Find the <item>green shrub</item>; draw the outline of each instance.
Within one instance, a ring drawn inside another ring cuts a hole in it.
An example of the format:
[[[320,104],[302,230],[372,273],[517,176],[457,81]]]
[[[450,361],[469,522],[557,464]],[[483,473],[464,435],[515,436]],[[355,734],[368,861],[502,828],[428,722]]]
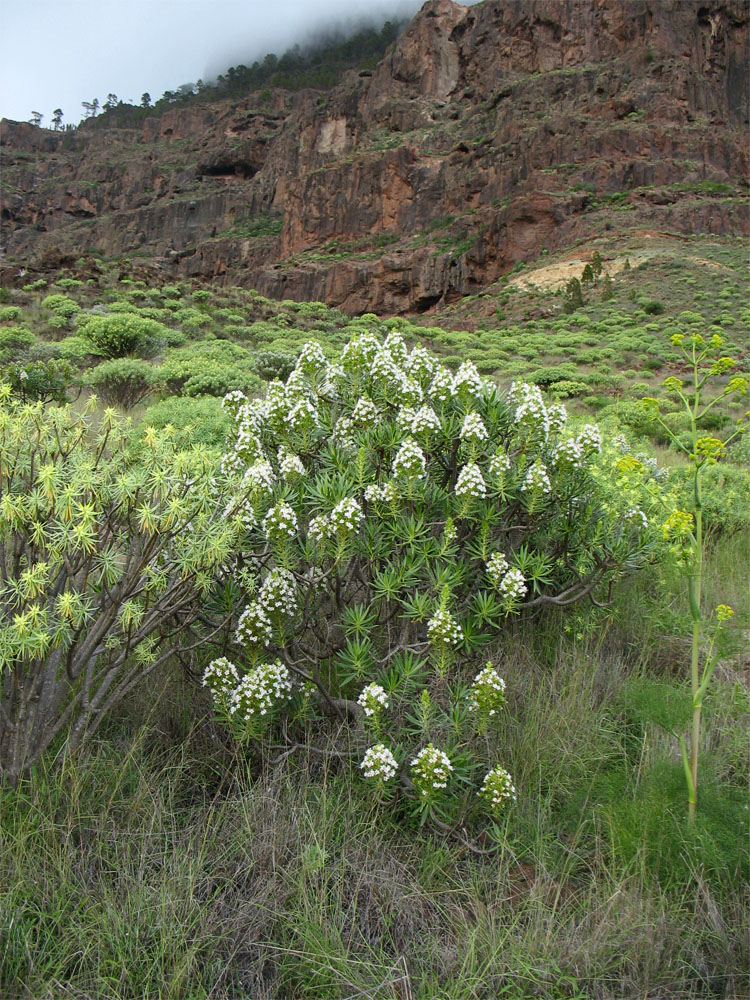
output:
[[[152,356],[159,348],[164,339],[165,329],[161,324],[136,314],[124,313],[102,315],[90,315],[79,327],[79,334],[93,346],[94,352],[108,358],[117,358],[134,354],[144,357]]]
[[[81,363],[93,355],[98,354],[93,344],[82,336],[69,336],[59,341],[57,345],[60,357],[76,363]]]
[[[67,391],[73,383],[75,375],[73,368],[68,361],[52,359],[48,361],[18,361],[0,367],[0,383],[6,384],[13,398],[24,403],[33,402],[48,402],[65,403],[67,396]]]
[[[0,695],[4,724],[0,731],[0,778],[12,784],[31,769],[54,738],[64,735],[66,753],[88,737],[130,688],[158,668],[190,631],[192,645],[206,636],[199,621],[218,575],[229,570],[238,533],[232,519],[225,516],[228,499],[216,475],[215,458],[200,450],[179,450],[166,434],[146,434],[136,443],[111,413],[98,425],[67,407],[27,406],[13,399],[6,385],[2,390],[3,421],[0,427],[0,452],[3,462],[4,515],[0,522],[0,544],[4,553],[23,552],[23,560],[7,558],[0,621],[0,665],[4,680]],[[33,519],[17,513],[34,508]]]
[[[260,377],[267,381],[275,379],[285,380],[294,368],[297,358],[297,354],[290,351],[268,349],[254,352],[252,359],[254,369]]]
[[[0,309],[0,322],[16,322],[22,319],[23,311],[19,306],[7,306],[4,308]]]
[[[223,447],[231,425],[231,420],[218,399],[212,396],[203,396],[198,398],[180,397],[170,397],[154,404],[147,409],[142,418],[142,427],[152,426],[158,429],[162,429],[169,425],[173,428],[176,442],[182,446],[199,445],[219,449]]]
[[[81,311],[80,306],[73,299],[66,295],[59,293],[54,293],[45,297],[42,301],[42,307],[50,311],[52,314],[48,323],[54,328],[63,329],[69,326],[71,318]]]
[[[255,372],[253,359],[247,350],[229,341],[212,341],[199,343],[170,350],[158,370],[160,379],[172,394],[195,396],[207,394],[220,396],[237,389],[255,392],[263,385]]]
[[[14,327],[0,328],[0,363],[14,360],[27,352],[28,348],[34,344],[35,339],[33,333],[25,327],[15,326]]]
[[[147,361],[131,358],[117,358],[98,365],[87,373],[85,383],[107,404],[120,406],[124,409],[130,409],[153,391],[157,383],[156,369]]]

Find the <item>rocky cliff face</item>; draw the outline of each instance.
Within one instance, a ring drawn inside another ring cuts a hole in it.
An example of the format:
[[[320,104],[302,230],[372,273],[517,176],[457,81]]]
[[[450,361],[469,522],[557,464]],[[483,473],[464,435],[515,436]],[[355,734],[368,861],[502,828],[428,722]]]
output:
[[[274,93],[269,104],[253,93],[242,101],[179,105],[135,128],[81,127],[73,133],[56,133],[5,120],[0,126],[3,168],[1,199],[5,281],[51,252],[75,255],[87,250],[138,258],[166,278],[182,276],[252,286],[273,297],[324,300],[352,311],[417,312],[481,289],[522,260],[609,229],[647,228],[678,232],[749,233],[747,128],[750,123],[750,10],[742,0],[494,0],[467,9],[448,0],[429,0],[374,72],[349,73],[332,92]]]

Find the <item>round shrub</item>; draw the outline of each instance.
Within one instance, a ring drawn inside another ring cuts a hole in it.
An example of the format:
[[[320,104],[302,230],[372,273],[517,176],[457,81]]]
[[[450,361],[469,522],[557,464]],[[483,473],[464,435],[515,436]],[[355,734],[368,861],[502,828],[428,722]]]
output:
[[[616,579],[645,561],[653,544],[640,490],[630,484],[620,455],[604,443],[595,424],[571,432],[563,404],[549,404],[536,386],[516,382],[506,394],[465,361],[453,373],[421,347],[409,350],[400,335],[391,334],[384,343],[367,332],[353,339],[331,363],[316,342],[306,344],[286,382],[271,381],[262,400],[231,392],[224,402],[235,423],[221,469],[235,484],[236,503],[227,514],[246,529],[243,551],[254,553],[237,607],[233,640],[208,667],[205,678],[219,713],[240,741],[257,741],[283,714],[288,716],[287,735],[294,741],[294,722],[325,712],[358,721],[350,738],[362,755],[362,775],[384,798],[398,793],[416,819],[461,825],[511,804],[514,792],[495,725],[502,706],[503,680],[486,660],[486,648],[511,617],[569,605],[584,597],[607,598]]]
[[[35,339],[33,333],[25,327],[15,326],[0,329],[0,362],[11,361],[25,354],[30,346],[34,344]]]
[[[147,361],[131,358],[116,358],[98,365],[87,373],[85,383],[106,403],[119,406],[124,409],[130,409],[153,391],[157,383],[156,369]]]
[[[158,349],[163,339],[164,327],[160,324],[137,314],[125,313],[102,315],[90,315],[83,324],[79,325],[80,335],[90,343],[96,353],[108,358],[117,358],[133,354],[137,354],[144,357],[152,356]]]
[[[60,329],[66,328],[69,324],[71,318],[81,311],[79,305],[71,298],[64,294],[58,293],[54,293],[45,297],[42,301],[42,307],[50,311],[52,315],[49,320],[50,326]]]

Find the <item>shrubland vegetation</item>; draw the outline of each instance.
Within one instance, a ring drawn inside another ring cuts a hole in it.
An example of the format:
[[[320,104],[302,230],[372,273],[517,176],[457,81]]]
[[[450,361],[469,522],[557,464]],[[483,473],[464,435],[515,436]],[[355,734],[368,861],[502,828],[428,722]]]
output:
[[[748,358],[745,253],[739,242],[701,240],[677,257],[667,251],[610,276],[592,266],[572,311],[568,296],[504,282],[426,325],[423,318],[349,317],[320,303],[271,302],[250,289],[145,284],[104,263],[89,282],[60,275],[3,295],[0,310],[2,592],[2,782],[0,795],[0,986],[7,997],[344,997],[496,998],[735,997],[747,988],[748,781],[747,690],[748,438],[740,434]],[[701,770],[696,797],[679,746],[691,732]]]

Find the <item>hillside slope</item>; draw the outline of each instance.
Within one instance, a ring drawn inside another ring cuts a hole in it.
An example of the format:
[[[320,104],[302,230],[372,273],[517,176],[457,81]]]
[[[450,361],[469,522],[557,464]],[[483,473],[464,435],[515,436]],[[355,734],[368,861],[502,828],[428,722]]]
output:
[[[349,72],[332,91],[250,93],[243,99],[188,103],[129,128],[81,126],[73,133],[58,133],[4,120],[0,125],[2,242],[1,281],[13,284],[20,268],[33,270],[88,251],[139,258],[157,280],[190,277],[256,288],[269,297],[322,300],[350,311],[420,312],[478,291],[521,262],[596,234],[645,229],[675,233],[748,234],[750,229],[748,206],[749,39],[750,11],[742,0],[629,0],[490,0],[469,9],[447,0],[429,0],[374,71]]]

